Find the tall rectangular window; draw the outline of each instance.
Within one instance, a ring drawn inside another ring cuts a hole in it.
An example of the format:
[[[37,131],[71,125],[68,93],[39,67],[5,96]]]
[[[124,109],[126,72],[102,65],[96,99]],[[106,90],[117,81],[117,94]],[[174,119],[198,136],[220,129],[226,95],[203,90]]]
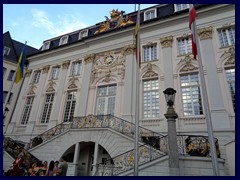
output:
[[[54,93],[52,94],[47,94],[45,98],[45,101],[43,110],[41,118],[41,123],[48,123],[49,121],[52,109],[52,107],[54,99]]]
[[[42,71],[34,71],[32,79],[32,83],[38,83],[39,81],[40,76],[41,72]]]
[[[76,61],[78,62],[73,62],[72,66],[71,75],[71,76],[75,76],[80,75],[82,64],[82,62],[80,61]]]
[[[68,92],[67,97],[65,109],[64,116],[64,122],[69,122],[73,120],[73,117],[76,103],[77,91],[70,91],[72,92]]]
[[[30,96],[32,97],[27,97],[23,113],[21,121],[22,126],[23,125],[28,123],[29,118],[31,111],[32,106],[34,98],[34,96]]]
[[[50,80],[54,80],[58,79],[60,68],[59,66],[55,66],[57,67],[53,67],[51,73]]]
[[[226,72],[227,82],[229,87],[229,91],[231,95],[233,106],[235,112],[235,69],[228,69],[224,72]]]
[[[8,78],[9,81],[13,81],[15,79],[13,79],[15,71],[14,70],[10,70]]]
[[[235,27],[229,27],[231,28],[222,29],[218,30],[218,34],[221,48],[222,47],[227,47],[225,46],[235,45]]]
[[[103,86],[98,87],[97,96],[97,104],[96,111],[97,115],[104,115],[109,114],[114,115],[115,107],[116,89],[116,84],[113,85]]]
[[[144,46],[143,49],[143,61],[146,62],[150,61],[157,60],[157,44],[155,44],[148,46]]]
[[[159,101],[159,86],[158,79],[153,79],[155,80],[149,80],[143,81],[143,117],[146,118],[156,118],[160,116]]]
[[[189,116],[202,115],[203,113],[202,105],[202,101],[200,89],[199,80],[198,74],[194,73],[196,74],[181,75],[180,77],[181,87],[181,92],[183,104],[183,108],[184,114],[185,116]]]
[[[190,37],[186,38],[182,38],[178,39],[178,53],[179,55],[190,54],[192,53],[192,41]]]
[[[4,56],[8,56],[10,52],[11,48],[10,48],[6,46],[4,46],[3,54]]]

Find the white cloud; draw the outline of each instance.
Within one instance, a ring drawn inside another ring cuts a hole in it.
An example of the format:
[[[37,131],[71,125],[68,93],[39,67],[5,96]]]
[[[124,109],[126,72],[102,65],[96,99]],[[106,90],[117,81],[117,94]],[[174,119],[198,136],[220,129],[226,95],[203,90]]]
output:
[[[88,26],[88,25],[79,21],[78,17],[73,15],[68,15],[66,14],[57,16],[57,19],[51,20],[50,19],[50,18],[46,12],[38,9],[31,9],[32,17],[33,15],[33,20],[32,25],[36,27],[44,29],[48,31],[48,33],[54,36],[57,36],[75,31],[76,30],[81,29]]]

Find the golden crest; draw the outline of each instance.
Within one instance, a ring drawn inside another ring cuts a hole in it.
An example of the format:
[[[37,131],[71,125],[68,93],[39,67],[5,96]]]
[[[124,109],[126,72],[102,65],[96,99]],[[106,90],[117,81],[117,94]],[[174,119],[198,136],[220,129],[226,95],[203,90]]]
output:
[[[99,29],[93,34],[97,34],[103,32],[104,32],[110,29],[114,29],[119,27],[126,26],[126,25],[134,23],[131,19],[131,17],[129,16],[125,16],[124,18],[124,13],[126,12],[122,11],[118,11],[118,9],[112,9],[114,10],[110,11],[110,15],[111,19],[110,19],[106,16],[105,15],[106,21],[102,23],[101,22]]]

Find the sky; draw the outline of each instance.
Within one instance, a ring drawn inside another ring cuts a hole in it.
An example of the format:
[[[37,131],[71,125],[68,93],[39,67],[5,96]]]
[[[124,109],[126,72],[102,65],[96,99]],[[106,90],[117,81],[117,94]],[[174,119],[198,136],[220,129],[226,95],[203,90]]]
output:
[[[68,33],[87,27],[94,25],[100,22],[105,21],[105,16],[111,17],[109,13],[112,9],[124,10],[126,14],[134,12],[135,6],[134,4],[3,4],[3,33],[9,31],[12,39],[24,43],[27,41],[27,45],[31,46],[38,49],[43,45],[43,41]],[[157,4],[141,4],[139,9],[142,9],[156,5]]]

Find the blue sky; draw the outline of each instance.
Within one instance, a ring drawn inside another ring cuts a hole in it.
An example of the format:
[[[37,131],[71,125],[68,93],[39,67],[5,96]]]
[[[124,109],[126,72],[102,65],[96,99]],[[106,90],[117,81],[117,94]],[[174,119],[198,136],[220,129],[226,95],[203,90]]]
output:
[[[95,24],[104,21],[106,16],[110,17],[109,13],[112,9],[116,9],[125,11],[126,13],[130,13],[134,11],[135,4],[3,4],[3,33],[9,31],[11,35],[12,39],[16,40],[23,43],[26,41],[28,45],[34,47],[38,49],[41,47],[43,41],[58,36],[78,30]],[[142,9],[156,5],[157,4],[141,4],[141,9]]]

